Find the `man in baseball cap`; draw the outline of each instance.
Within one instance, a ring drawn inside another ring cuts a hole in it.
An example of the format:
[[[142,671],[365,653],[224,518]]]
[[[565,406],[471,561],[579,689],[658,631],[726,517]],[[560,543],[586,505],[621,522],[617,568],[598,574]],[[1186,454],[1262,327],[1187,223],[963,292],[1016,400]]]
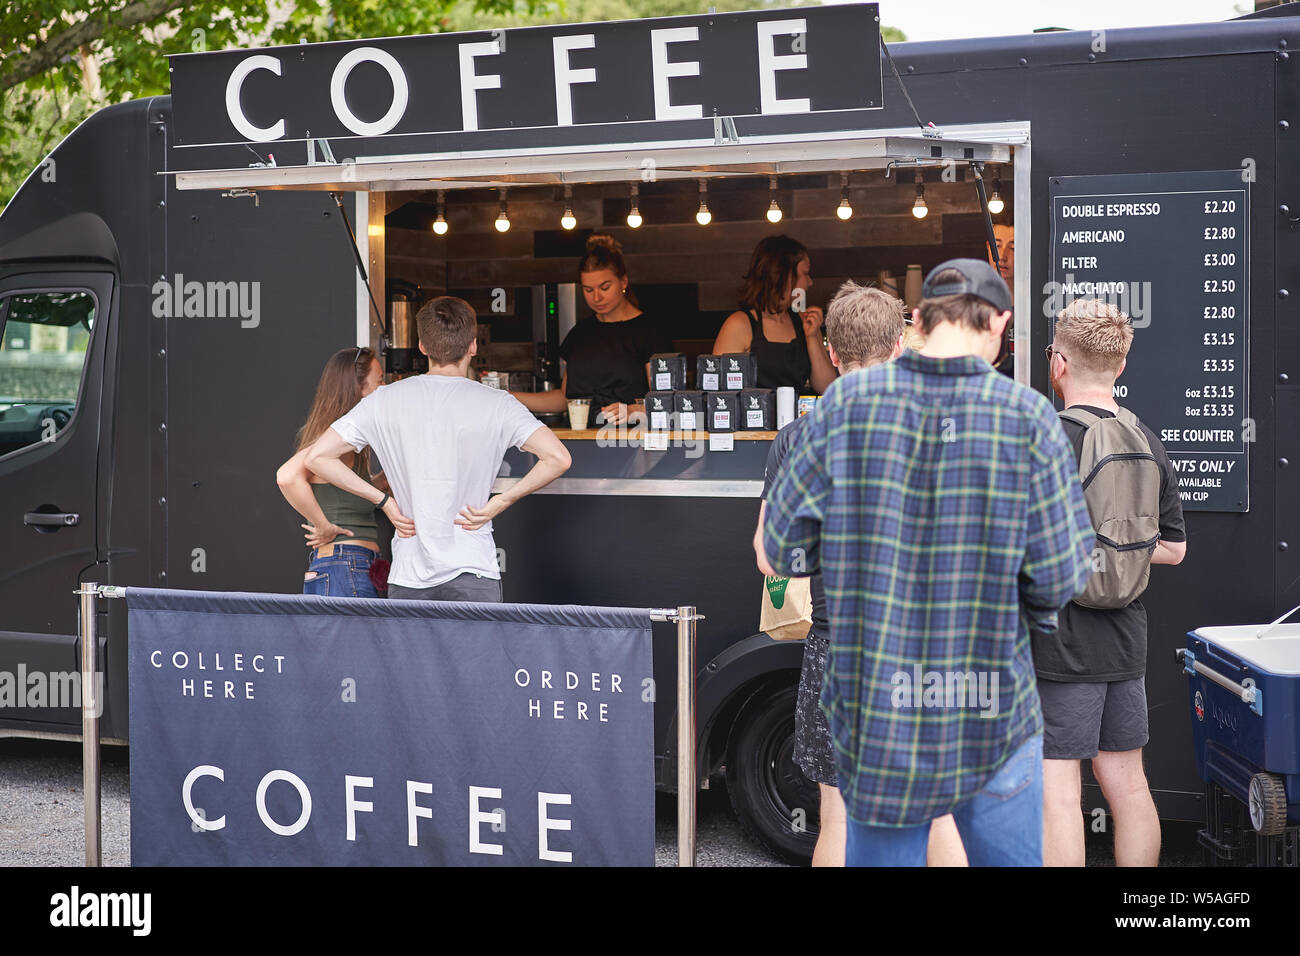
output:
[[[1094,537],[1072,450],[1048,399],[994,370],[1012,314],[1008,287],[986,262],[962,258],[943,263],[928,275],[915,320],[926,341],[921,350],[836,380],[829,386],[768,496],[759,557],[762,571],[784,575],[822,572],[832,634],[821,697],[834,741],[836,770],[847,813],[847,865],[925,865],[932,823],[951,813],[971,865],[1042,865],[1042,723],[1028,628],[1055,632],[1058,612],[1088,581]]]

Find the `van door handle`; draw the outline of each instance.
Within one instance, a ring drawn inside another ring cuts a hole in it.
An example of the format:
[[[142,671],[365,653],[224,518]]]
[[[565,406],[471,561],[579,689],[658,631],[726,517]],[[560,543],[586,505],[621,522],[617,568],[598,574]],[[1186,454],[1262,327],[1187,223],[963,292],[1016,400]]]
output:
[[[55,530],[61,527],[79,525],[80,515],[75,513],[59,513],[32,512],[24,514],[24,525],[42,528],[51,528]]]

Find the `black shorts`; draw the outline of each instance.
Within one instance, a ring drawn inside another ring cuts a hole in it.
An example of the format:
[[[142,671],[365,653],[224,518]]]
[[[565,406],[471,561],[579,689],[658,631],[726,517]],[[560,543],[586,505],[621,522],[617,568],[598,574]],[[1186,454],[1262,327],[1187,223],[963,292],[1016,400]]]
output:
[[[1080,683],[1049,680],[1040,677],[1037,682],[1044,719],[1043,759],[1081,760],[1096,757],[1099,751],[1124,752],[1143,748],[1148,742],[1148,717],[1144,678],[1098,683]]]
[[[828,650],[828,639],[811,631],[806,639],[796,703],[794,760],[807,779],[815,783],[837,786],[834,758],[829,725],[819,703]]]

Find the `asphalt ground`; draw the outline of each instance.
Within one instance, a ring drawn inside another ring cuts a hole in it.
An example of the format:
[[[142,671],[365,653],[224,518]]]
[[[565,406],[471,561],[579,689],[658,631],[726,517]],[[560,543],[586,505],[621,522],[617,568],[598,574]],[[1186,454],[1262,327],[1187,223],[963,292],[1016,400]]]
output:
[[[0,739],[0,867],[81,866],[84,862],[84,825],[80,744],[33,740]],[[776,867],[787,865],[752,840],[741,828],[733,815],[724,785],[697,794],[696,866]],[[107,746],[102,750],[101,810],[101,841],[103,866],[129,866],[129,774],[127,749]],[[1202,852],[1196,842],[1197,824],[1164,822],[1161,867],[1203,866]],[[676,796],[660,793],[656,800],[656,865],[673,866],[677,860]],[[1088,833],[1087,856],[1088,866],[1113,866],[1110,834]]]

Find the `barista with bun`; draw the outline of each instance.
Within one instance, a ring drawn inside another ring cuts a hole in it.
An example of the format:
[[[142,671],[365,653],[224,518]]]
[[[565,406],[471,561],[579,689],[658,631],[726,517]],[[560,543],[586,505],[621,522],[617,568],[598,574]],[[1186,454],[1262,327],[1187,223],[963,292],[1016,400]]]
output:
[[[620,244],[609,235],[594,234],[587,239],[586,253],[579,264],[579,281],[585,300],[595,314],[579,322],[567,335],[558,350],[567,367],[560,390],[513,394],[533,412],[565,412],[569,398],[590,398],[593,412],[603,413],[605,424],[625,423],[632,411],[644,411],[644,399],[650,380],[650,355],[670,350],[670,343],[651,318],[641,311],[628,287],[628,274]]]

